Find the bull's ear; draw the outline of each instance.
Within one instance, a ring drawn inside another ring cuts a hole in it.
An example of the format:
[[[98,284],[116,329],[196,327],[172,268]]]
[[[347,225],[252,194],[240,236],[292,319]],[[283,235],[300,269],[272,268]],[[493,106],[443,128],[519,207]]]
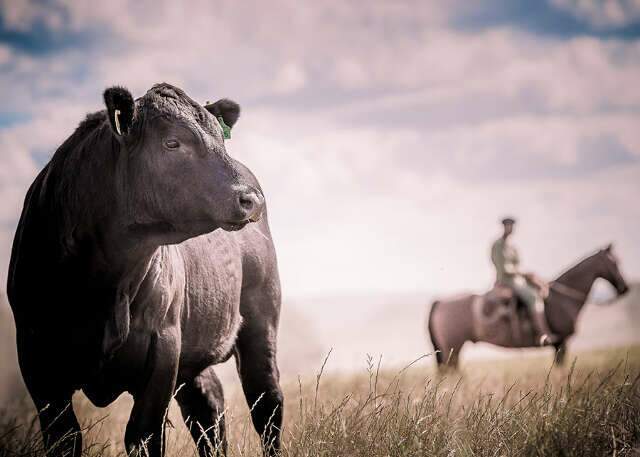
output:
[[[204,107],[213,115],[217,118],[221,116],[224,122],[229,128],[232,128],[239,118],[240,112],[240,106],[234,101],[227,99],[223,99],[211,104],[207,103]]]
[[[120,136],[128,134],[135,119],[135,102],[130,92],[126,88],[114,86],[104,91],[104,99],[107,109],[109,120],[112,128],[115,133]]]

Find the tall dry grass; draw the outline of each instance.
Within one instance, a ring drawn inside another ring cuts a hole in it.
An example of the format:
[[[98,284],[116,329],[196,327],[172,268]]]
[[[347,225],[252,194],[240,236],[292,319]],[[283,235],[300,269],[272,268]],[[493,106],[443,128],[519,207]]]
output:
[[[535,358],[469,363],[458,373],[449,373],[439,377],[432,368],[432,360],[422,360],[403,370],[382,369],[378,360],[368,359],[368,369],[358,374],[326,374],[284,382],[286,409],[283,437],[283,456],[569,456],[640,455],[640,347],[580,353],[567,368],[551,368],[548,355]],[[108,409],[94,409],[82,395],[74,398],[74,408],[83,422],[84,454],[88,456],[111,456],[124,454],[122,439],[131,403],[130,397],[124,396]],[[30,456],[43,455],[36,423],[18,407],[4,412],[0,429],[0,456],[19,455]],[[248,410],[239,392],[233,391],[229,397],[226,419],[228,426],[229,454],[233,456],[260,456],[261,448],[250,422]],[[169,425],[167,431],[168,454],[172,456],[195,455],[195,447],[174,404],[169,412]]]

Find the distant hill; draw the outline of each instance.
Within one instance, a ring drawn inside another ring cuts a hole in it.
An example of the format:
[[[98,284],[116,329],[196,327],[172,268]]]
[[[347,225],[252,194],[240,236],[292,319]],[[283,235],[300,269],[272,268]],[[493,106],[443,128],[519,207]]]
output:
[[[629,292],[621,301],[627,310],[628,315],[630,318],[631,322],[635,323],[636,327],[640,329],[640,282],[634,282],[629,284],[630,290]]]
[[[381,354],[383,366],[403,366],[422,355],[433,351],[425,329],[425,320],[433,295],[426,293],[360,296],[324,297],[284,301],[280,326],[278,359],[283,379],[295,379],[296,375],[309,375],[317,372],[329,350],[333,349],[325,371],[363,371],[366,367],[367,354],[377,359]],[[579,321],[577,333],[570,343],[570,349],[586,349],[629,344],[640,341],[640,282],[632,282],[629,294],[611,304],[587,304]],[[23,389],[16,361],[13,318],[4,296],[0,296],[0,390],[0,401],[8,395],[15,395]],[[540,350],[505,350],[485,344],[470,344],[463,349],[463,358],[482,358],[520,356],[527,353],[540,353]],[[225,383],[238,383],[234,363],[232,359],[217,370]],[[612,297],[611,293],[600,287],[591,297],[591,301],[602,303]]]
[[[421,355],[433,351],[424,325],[433,294],[408,294],[316,298],[295,301],[297,312],[311,322],[317,336],[313,343],[323,348],[323,354],[333,348],[327,367],[327,371],[364,370],[368,353],[376,358],[381,354],[384,365],[405,365]],[[615,297],[609,285],[600,284],[595,288],[579,320],[577,333],[570,342],[570,348],[586,349],[629,344],[640,341],[640,282],[631,282],[629,294],[608,304],[602,304]],[[519,356],[531,350],[502,349],[488,344],[467,344],[463,350],[463,357],[481,358]],[[323,357],[314,356],[307,358],[297,366],[298,373],[304,374],[317,371],[320,367]],[[286,353],[288,345],[282,340],[280,345]],[[306,340],[302,339],[295,343],[303,346]],[[281,333],[285,337],[287,330],[284,326]]]

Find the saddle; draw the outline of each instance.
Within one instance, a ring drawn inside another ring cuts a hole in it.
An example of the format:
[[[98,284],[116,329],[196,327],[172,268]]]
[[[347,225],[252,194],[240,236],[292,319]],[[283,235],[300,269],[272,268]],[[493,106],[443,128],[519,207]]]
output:
[[[509,341],[518,341],[521,346],[532,345],[524,342],[523,337],[530,339],[526,335],[532,334],[531,318],[523,303],[518,298],[515,293],[510,287],[500,284],[496,284],[493,288],[484,294],[478,297],[481,313],[483,325],[490,327],[499,321],[503,320],[507,321],[510,328],[510,334]],[[486,333],[486,329],[480,330],[481,334]]]
[[[510,287],[501,284],[497,284],[482,296],[482,300],[484,303],[483,309],[485,314],[493,314],[498,308],[509,307],[515,304],[517,308],[519,300],[518,300],[514,292]]]
[[[515,297],[514,291],[508,286],[500,284],[495,284],[494,288],[485,293],[485,299],[491,301],[495,301],[505,303],[511,300]]]

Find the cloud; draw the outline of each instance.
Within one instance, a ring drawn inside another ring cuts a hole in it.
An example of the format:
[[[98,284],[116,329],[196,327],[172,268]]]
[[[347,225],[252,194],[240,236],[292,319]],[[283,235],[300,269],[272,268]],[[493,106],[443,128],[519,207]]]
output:
[[[0,175],[1,221],[9,234],[18,216],[23,195],[40,166],[88,112],[102,109],[101,93],[108,85],[123,84],[140,97],[154,82],[165,81],[180,85],[199,102],[227,96],[242,103],[243,115],[227,148],[258,175],[269,199],[270,217],[287,295],[303,295],[337,291],[412,290],[487,286],[492,278],[486,251],[502,214],[516,212],[523,223],[519,237],[528,264],[548,274],[612,237],[621,241],[631,274],[640,274],[637,236],[640,220],[624,200],[638,191],[640,150],[640,95],[634,89],[640,76],[640,40],[604,38],[596,34],[564,37],[535,34],[513,17],[471,31],[460,27],[455,19],[470,9],[466,1],[442,4],[372,2],[365,8],[357,1],[301,6],[298,2],[279,0],[265,8],[256,3],[233,5],[194,1],[187,7],[169,2],[115,2],[90,3],[76,2],[25,3],[3,15],[3,26],[27,36],[44,29],[66,37],[89,37],[86,42],[64,42],[36,53],[11,41],[0,46],[0,85],[11,88],[3,97],[3,119],[16,119],[0,125]]]
[[[584,20],[598,29],[604,29],[624,27],[640,20],[640,2],[636,0],[551,0],[551,4],[555,7],[570,14],[579,19]]]
[[[37,1],[27,0],[17,3],[10,0],[2,0],[0,3],[2,14],[2,21],[7,28],[20,31],[29,31],[37,21],[46,21],[47,25],[52,28],[56,28],[60,23],[60,17],[55,12],[54,8],[47,10],[40,8]]]
[[[11,55],[11,51],[9,47],[5,45],[0,44],[0,66],[10,62]]]
[[[274,83],[274,89],[276,93],[283,94],[297,91],[304,87],[306,82],[306,75],[304,69],[298,64],[294,62],[287,62],[278,71]]]
[[[597,133],[611,129],[601,119],[577,120],[567,126],[562,118],[539,124],[537,117],[444,131],[436,139],[431,131],[422,137],[418,132],[344,128],[338,122],[306,122],[285,116],[275,120],[256,112],[247,114],[238,127],[230,151],[259,175],[270,205],[270,216],[284,281],[290,294],[321,294],[328,290],[355,293],[365,291],[393,291],[429,289],[452,292],[459,288],[487,288],[491,281],[491,269],[487,254],[489,243],[497,235],[499,218],[506,213],[516,213],[521,221],[517,241],[523,248],[526,265],[549,277],[590,251],[612,239],[621,243],[625,266],[632,273],[638,270],[638,246],[632,234],[640,220],[626,201],[640,190],[640,163],[627,151],[607,155],[617,147],[611,136]],[[493,151],[504,141],[505,131],[513,140],[514,149],[496,156]],[[301,136],[279,135],[278,123],[284,123]],[[446,145],[460,141],[460,150]]]

